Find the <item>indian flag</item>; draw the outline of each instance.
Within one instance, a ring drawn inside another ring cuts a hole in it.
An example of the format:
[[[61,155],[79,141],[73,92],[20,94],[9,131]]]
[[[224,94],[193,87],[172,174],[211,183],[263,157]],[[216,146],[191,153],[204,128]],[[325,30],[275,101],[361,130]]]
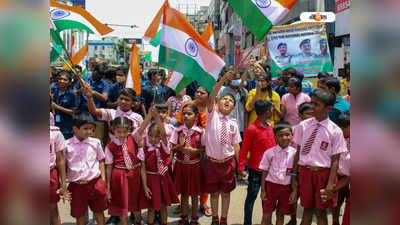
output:
[[[250,31],[256,36],[259,41],[262,40],[271,28],[273,26],[278,24],[287,14],[296,2],[298,0],[228,0],[232,7],[235,11],[241,18],[243,22]]]
[[[141,82],[140,63],[139,50],[136,45],[136,42],[133,42],[132,45],[131,49],[130,62],[129,70],[126,83],[124,88],[131,88],[135,91],[137,95],[141,95]]]
[[[161,26],[161,21],[163,17],[164,10],[170,7],[168,0],[165,0],[164,4],[162,6],[159,10],[149,26],[146,31],[143,38],[146,40],[155,39],[155,40],[157,43],[157,38],[159,40],[161,36],[161,30],[160,32]],[[153,46],[158,46],[159,43],[155,44],[154,42]]]
[[[50,16],[52,20],[53,20],[58,32],[68,29],[75,29],[86,30],[87,32],[92,34],[97,33],[101,35],[105,35],[113,31],[113,29],[100,22],[88,12],[84,9],[80,7],[76,6],[70,6],[58,3],[53,0],[50,0]]]
[[[180,91],[189,85],[194,81],[194,79],[190,77],[184,77],[184,75],[178,72],[174,71],[173,72],[166,83],[166,85],[172,89],[177,93],[182,92]],[[204,31],[201,36],[202,40],[206,41],[211,48],[214,49],[215,45],[214,44],[214,33],[212,25],[212,21],[210,21],[208,25]]]
[[[171,70],[184,74],[184,76],[198,81],[205,89],[211,92],[220,72],[225,65],[225,63],[214,51],[200,36],[190,23],[186,20],[185,16],[178,11],[172,8],[166,8],[164,12],[163,24],[159,54],[159,65]]]
[[[87,73],[87,67],[86,63],[88,50],[88,43],[86,43],[83,47],[76,52],[71,58],[73,65],[80,65],[82,68],[82,77],[85,77]],[[63,69],[69,69],[69,68],[66,64],[65,66],[64,64]]]

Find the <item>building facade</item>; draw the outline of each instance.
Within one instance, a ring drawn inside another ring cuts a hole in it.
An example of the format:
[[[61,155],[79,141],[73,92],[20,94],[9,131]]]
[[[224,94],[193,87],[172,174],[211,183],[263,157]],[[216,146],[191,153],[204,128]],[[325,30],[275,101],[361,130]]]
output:
[[[117,51],[116,46],[117,44],[120,39],[117,37],[104,37],[100,40],[89,40],[88,56],[89,60],[97,59],[101,61],[107,61],[112,63],[116,63],[117,61]],[[127,52],[127,55],[129,55],[129,52]]]

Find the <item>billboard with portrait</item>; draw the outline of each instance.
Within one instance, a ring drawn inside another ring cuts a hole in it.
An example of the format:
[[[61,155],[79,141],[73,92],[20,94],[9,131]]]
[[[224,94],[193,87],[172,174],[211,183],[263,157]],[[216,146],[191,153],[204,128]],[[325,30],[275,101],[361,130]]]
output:
[[[269,32],[267,36],[268,46],[271,62],[271,71],[274,77],[277,77],[285,68],[293,67],[304,72],[304,77],[315,77],[319,71],[332,72],[333,70],[328,44],[326,32],[326,28],[324,23],[299,23],[282,26],[274,26]]]

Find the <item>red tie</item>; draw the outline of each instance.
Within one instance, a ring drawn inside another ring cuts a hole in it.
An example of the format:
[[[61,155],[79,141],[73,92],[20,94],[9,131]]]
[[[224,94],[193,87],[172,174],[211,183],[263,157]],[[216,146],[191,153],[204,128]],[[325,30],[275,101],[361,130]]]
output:
[[[168,169],[168,166],[164,166],[164,163],[162,157],[161,159],[160,149],[158,148],[155,149],[156,153],[157,161],[158,172],[162,177]]]
[[[128,148],[126,143],[125,142],[122,146],[122,149],[124,161],[127,169],[129,170],[133,169],[133,163],[128,153]]]
[[[222,125],[221,123],[220,139],[220,144],[223,145],[227,144],[228,143],[227,136],[228,136],[227,133],[227,122],[225,117],[222,117],[221,119]]]
[[[186,134],[185,133],[184,131],[185,137],[185,142],[184,146],[189,147],[190,147],[191,143],[191,137],[193,133],[193,131],[192,130],[188,130]],[[190,154],[188,154],[184,153],[184,161],[189,161],[190,159]]]
[[[320,126],[321,126],[320,123],[317,123],[317,126],[313,131],[311,135],[307,141],[306,142],[301,153],[304,154],[308,154],[310,152],[312,144],[313,144],[316,137],[316,135]]]

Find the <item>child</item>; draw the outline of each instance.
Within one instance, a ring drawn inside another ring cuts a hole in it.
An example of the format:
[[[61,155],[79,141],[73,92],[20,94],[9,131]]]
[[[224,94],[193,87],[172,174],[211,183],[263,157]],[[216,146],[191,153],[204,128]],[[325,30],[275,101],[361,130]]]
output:
[[[310,102],[305,102],[301,104],[300,104],[298,108],[298,112],[301,119],[301,121],[303,121],[305,120],[313,117],[313,111],[312,106]],[[297,210],[291,215],[291,218],[289,222],[285,225],[296,225],[297,223]],[[297,125],[292,127],[293,132],[294,136],[296,133],[297,128],[298,130],[299,125]],[[295,205],[296,204],[295,208],[297,209],[297,201],[296,201]],[[293,142],[290,144],[293,145]]]
[[[137,129],[141,124],[143,122],[143,118],[139,114],[132,112],[133,105],[136,100],[136,92],[129,88],[125,88],[121,90],[117,101],[118,105],[117,109],[111,109],[97,108],[93,100],[93,91],[88,88],[85,88],[84,93],[88,99],[88,105],[89,111],[99,119],[105,121],[109,123],[117,117],[126,117],[133,121],[133,129]]]
[[[171,147],[170,139],[174,131],[175,127],[171,124],[169,123],[170,119],[168,112],[168,105],[165,103],[158,103],[160,104],[155,104],[155,108],[156,108],[159,114],[160,118],[163,123],[165,129],[166,135],[168,142],[168,147]]]
[[[168,172],[168,167],[171,161],[170,154],[170,149],[166,146],[168,144],[164,127],[160,118],[159,113],[155,107],[152,107],[149,112],[144,121],[137,132],[137,136],[141,137],[147,126],[151,122],[151,118],[155,118],[156,123],[152,123],[148,129],[148,136],[143,139],[142,142],[143,148],[139,149],[138,157],[141,161],[141,173],[143,189],[140,195],[140,204],[141,208],[148,208],[148,225],[154,225],[155,214],[155,210],[160,210],[161,214],[162,224],[167,224],[167,210],[166,206],[169,206],[174,203],[179,203],[179,202],[173,182]]]
[[[255,103],[255,110],[257,114],[257,120],[250,125],[246,130],[244,134],[244,138],[240,152],[240,157],[238,170],[239,174],[239,178],[245,177],[247,175],[243,169],[247,162],[248,153],[250,153],[250,158],[248,167],[249,171],[248,186],[244,209],[244,225],[252,225],[252,219],[254,204],[261,186],[262,170],[258,168],[265,151],[276,145],[272,126],[267,121],[272,115],[272,104],[270,101],[263,99],[258,99]]]
[[[337,207],[332,209],[332,217],[333,225],[340,225],[339,220],[339,215],[341,207],[346,199],[347,200],[349,196],[350,192],[349,188],[350,164],[350,116],[347,114],[342,114],[338,117],[337,124],[342,130],[343,135],[346,140],[347,146],[348,151],[340,155],[338,172],[338,183],[335,187],[334,192],[338,192],[338,202]]]
[[[240,145],[241,139],[237,121],[229,116],[235,105],[235,99],[231,94],[222,95],[217,104],[215,104],[216,97],[223,84],[232,80],[235,76],[234,72],[229,71],[215,84],[207,106],[207,126],[203,137],[202,142],[206,147],[206,152],[207,158],[205,164],[205,190],[209,193],[211,193],[212,225],[223,224],[227,224],[227,217],[229,208],[230,192],[236,187],[235,176],[235,159],[238,160],[239,158]],[[219,220],[218,213],[218,203],[220,194],[222,198],[221,220]]]
[[[293,168],[296,174],[299,166],[299,174],[300,196],[301,204],[304,208],[302,221],[302,225],[311,225],[313,214],[316,213],[318,225],[327,225],[327,220],[326,209],[336,207],[337,195],[329,201],[323,202],[320,197],[320,189],[326,189],[329,193],[334,189],[340,154],[347,151],[345,142],[341,129],[328,118],[328,113],[332,108],[335,103],[335,97],[331,92],[324,90],[318,90],[311,96],[311,101],[314,117],[303,121],[299,125],[293,138],[293,142],[298,151],[295,158]],[[293,175],[292,180],[292,189],[297,193],[298,183]],[[298,199],[293,199],[293,202]]]
[[[289,145],[293,137],[291,125],[286,122],[279,122],[274,127],[274,131],[275,139],[278,145],[270,149],[265,152],[261,162],[259,168],[263,170],[261,184],[261,198],[263,201],[263,216],[261,224],[264,225],[271,225],[272,212],[276,209],[276,225],[283,225],[285,214],[292,214],[296,211],[295,204],[291,203],[292,198],[296,198],[296,193],[291,190],[290,184],[291,176],[293,175],[291,171],[294,158],[296,154],[296,149],[290,146]]]
[[[138,149],[138,145],[130,134],[132,131],[132,121],[125,117],[118,117],[112,121],[112,128],[115,138],[113,138],[112,142],[106,146],[105,153],[106,174],[108,198],[111,199],[109,207],[109,212],[111,216],[120,216],[121,225],[128,225],[128,212],[133,210],[135,217],[135,224],[141,224],[141,220],[139,208],[139,190],[141,186],[140,175],[140,162],[137,157]]]
[[[311,101],[310,96],[302,92],[302,84],[299,78],[290,78],[288,82],[288,87],[289,93],[284,95],[281,100],[281,110],[284,120],[288,122],[293,126],[298,125],[301,121],[301,119],[298,113],[298,106],[303,103],[305,102],[309,102]]]
[[[60,130],[65,138],[68,139],[73,136],[72,125],[72,116],[78,108],[79,104],[79,99],[77,95],[70,86],[72,78],[70,72],[66,71],[61,71],[57,77],[57,82],[52,90],[53,99],[51,106],[55,113],[54,118],[55,116],[55,125],[60,128]]]
[[[67,149],[65,153],[65,156],[67,164],[69,185],[68,188],[72,195],[71,206],[71,214],[77,221],[77,225],[84,225],[85,221],[84,216],[88,206],[89,205],[95,216],[98,225],[104,225],[104,216],[103,212],[107,209],[107,193],[105,179],[105,175],[104,160],[105,156],[99,139],[89,137],[95,129],[95,122],[92,116],[87,112],[82,112],[73,116],[73,126],[74,136],[67,141]]]
[[[50,195],[50,225],[61,225],[57,204],[59,200],[58,192],[64,200],[69,198],[67,191],[66,183],[65,164],[65,160],[63,154],[66,148],[66,142],[63,136],[58,127],[51,125],[50,128],[50,189],[49,187]],[[62,187],[59,189],[60,185]]]
[[[168,108],[168,116],[170,116],[172,121],[172,123],[176,124],[176,122],[177,122],[175,118],[178,113],[183,105],[187,102],[192,100],[191,99],[190,96],[186,95],[186,88],[184,88],[177,96],[173,96],[171,97],[167,100]]]
[[[195,125],[195,121],[198,120],[198,109],[196,105],[192,104],[188,104],[183,107],[182,117],[185,124],[176,129],[171,138],[171,143],[175,145],[174,150],[176,157],[176,161],[174,169],[175,186],[178,194],[181,194],[182,214],[179,224],[182,225],[188,225],[188,200],[190,195],[192,201],[192,216],[190,224],[194,225],[198,224],[198,220],[199,196],[202,192],[202,185],[204,181],[200,155],[204,150],[201,146],[201,138],[203,130]]]

